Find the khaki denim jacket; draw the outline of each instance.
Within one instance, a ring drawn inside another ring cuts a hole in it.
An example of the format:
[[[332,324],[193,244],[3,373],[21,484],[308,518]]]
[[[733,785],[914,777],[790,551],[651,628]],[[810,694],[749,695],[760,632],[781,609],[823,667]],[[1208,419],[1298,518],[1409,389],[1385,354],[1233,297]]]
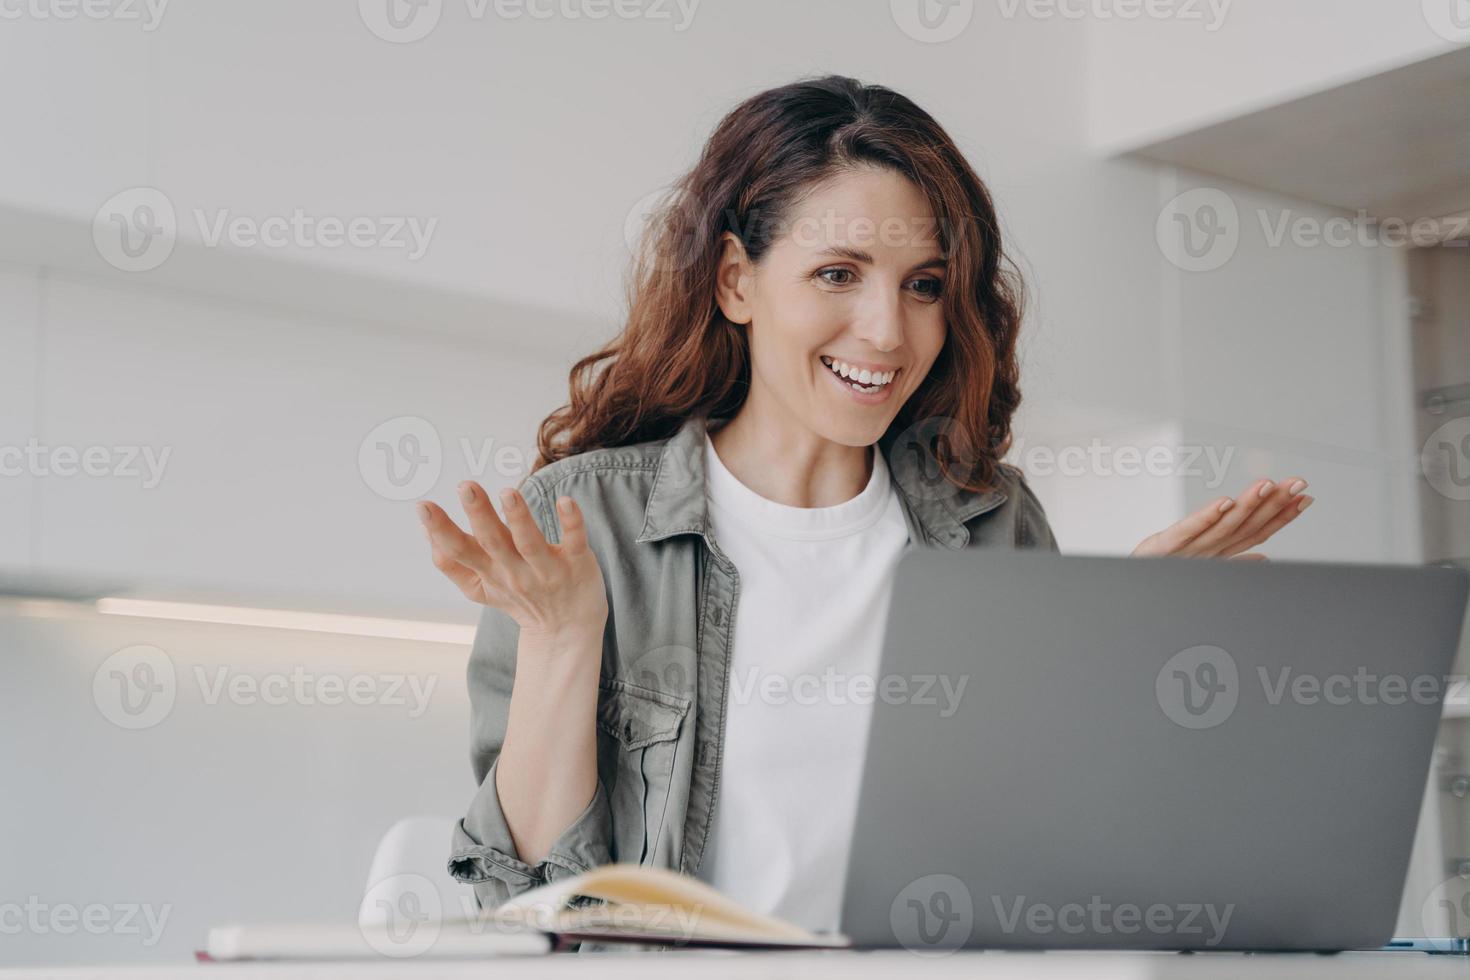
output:
[[[573,497],[585,515],[588,537],[605,579],[610,609],[604,639],[597,716],[598,787],[586,808],[534,866],[519,859],[495,789],[495,769],[506,727],[517,655],[518,626],[501,610],[484,608],[466,672],[471,706],[471,761],[478,790],[454,831],[448,870],[456,879],[471,883],[481,906],[487,909],[531,888],[611,862],[628,862],[696,873],[707,844],[720,781],[732,625],[740,589],[738,573],[709,532],[704,455],[706,420],[694,416],[670,438],[583,453],[548,464],[524,480],[520,488],[547,540],[560,541],[553,503],[560,494]],[[1044,512],[1018,469],[1002,463],[997,488],[985,493],[965,492],[942,478],[919,447],[926,438],[942,435],[943,419],[918,424],[880,441],[911,535],[908,547],[1001,547],[1058,550]]]

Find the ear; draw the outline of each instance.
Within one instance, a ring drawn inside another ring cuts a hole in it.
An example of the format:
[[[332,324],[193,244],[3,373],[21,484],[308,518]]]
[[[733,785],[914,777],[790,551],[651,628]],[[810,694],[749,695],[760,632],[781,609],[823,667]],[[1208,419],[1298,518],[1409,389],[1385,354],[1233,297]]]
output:
[[[726,319],[735,324],[748,324],[752,319],[750,295],[754,279],[754,268],[748,257],[743,244],[735,234],[726,230],[722,237],[722,250],[716,273],[716,302]]]

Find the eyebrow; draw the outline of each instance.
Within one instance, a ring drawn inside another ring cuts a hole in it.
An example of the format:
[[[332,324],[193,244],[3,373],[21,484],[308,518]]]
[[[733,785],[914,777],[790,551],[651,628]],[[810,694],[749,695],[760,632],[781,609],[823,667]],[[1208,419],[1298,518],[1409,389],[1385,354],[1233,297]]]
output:
[[[817,254],[849,259],[861,263],[874,264],[874,260],[870,253],[859,249],[839,245],[826,248]],[[947,268],[947,260],[942,256],[934,256],[917,264],[907,271],[911,272],[933,268],[942,269]]]

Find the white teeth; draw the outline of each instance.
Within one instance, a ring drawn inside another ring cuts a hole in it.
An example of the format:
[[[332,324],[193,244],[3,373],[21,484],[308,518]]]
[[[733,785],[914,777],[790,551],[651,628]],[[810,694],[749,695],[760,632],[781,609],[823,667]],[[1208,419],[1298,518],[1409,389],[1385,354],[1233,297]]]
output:
[[[874,372],[869,369],[860,369],[839,360],[823,355],[821,359],[825,365],[836,374],[850,381],[855,387],[860,385],[869,390],[876,390],[891,382],[898,371],[886,371]]]

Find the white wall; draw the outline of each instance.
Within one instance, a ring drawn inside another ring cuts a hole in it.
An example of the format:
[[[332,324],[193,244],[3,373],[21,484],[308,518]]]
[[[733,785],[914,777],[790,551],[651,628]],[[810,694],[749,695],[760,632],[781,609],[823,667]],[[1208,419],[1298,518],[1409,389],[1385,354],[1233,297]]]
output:
[[[423,419],[438,437],[438,451],[425,439],[427,481],[417,494],[450,503],[456,482],[474,476],[493,489],[518,482],[533,458],[535,423],[564,397],[565,371],[560,360],[509,351],[489,340],[449,337],[411,325],[387,326],[329,319],[150,287],[144,282],[102,282],[53,270],[42,274],[11,271],[0,282],[17,315],[4,320],[19,339],[4,367],[18,382],[3,395],[18,405],[4,416],[18,446],[31,437],[50,452],[105,447],[117,464],[101,475],[29,476],[0,480],[8,504],[0,518],[0,551],[7,563],[46,573],[81,574],[156,596],[229,595],[258,601],[294,596],[327,608],[393,610],[421,617],[467,619],[473,610],[431,567],[412,503],[384,481],[385,456],[362,443],[386,421],[386,442],[396,448],[404,417]],[[124,470],[123,450],[138,450],[138,461]]]
[[[36,399],[35,378],[38,361],[39,315],[38,311],[39,285],[35,275],[18,274],[0,269],[0,340],[5,356],[0,358],[0,445],[21,447],[36,430]],[[0,479],[0,565],[27,571],[32,570],[34,555],[31,531],[37,480],[26,473],[17,473]]]
[[[1190,16],[1138,17],[1088,17],[1090,76],[1088,97],[1091,140],[1101,152],[1121,152],[1438,54],[1470,39],[1470,30],[1449,31],[1456,0],[1403,0],[1215,0],[1209,3],[1162,3],[1160,8]],[[1091,5],[1106,10],[1129,6],[1103,2]]]

